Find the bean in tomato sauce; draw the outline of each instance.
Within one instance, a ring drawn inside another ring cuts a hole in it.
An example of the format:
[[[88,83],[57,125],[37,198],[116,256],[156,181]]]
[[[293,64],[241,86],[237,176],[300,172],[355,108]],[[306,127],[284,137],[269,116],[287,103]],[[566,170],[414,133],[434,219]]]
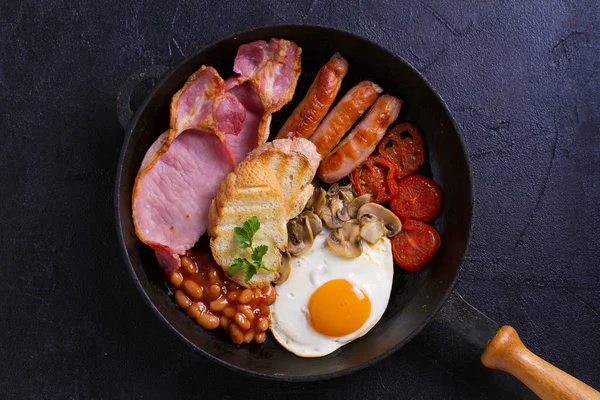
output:
[[[169,278],[170,285],[173,289],[175,302],[181,308],[186,310],[187,314],[205,329],[215,329],[219,326],[227,331],[235,344],[249,343],[253,340],[258,343],[264,343],[270,323],[270,313],[269,306],[276,300],[276,292],[274,286],[270,285],[262,289],[247,289],[228,279],[210,255],[196,250],[190,250],[181,260],[182,267],[170,273]]]

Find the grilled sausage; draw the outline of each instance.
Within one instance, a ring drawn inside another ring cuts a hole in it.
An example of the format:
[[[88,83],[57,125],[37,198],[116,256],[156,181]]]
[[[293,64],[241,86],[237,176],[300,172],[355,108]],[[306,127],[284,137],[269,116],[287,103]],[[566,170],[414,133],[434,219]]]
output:
[[[379,94],[383,90],[376,84],[369,81],[363,81],[358,84],[348,91],[322,122],[310,139],[316,146],[319,153],[323,157],[327,156],[331,150],[335,147],[345,134],[360,117],[376,100]]]
[[[384,135],[388,127],[395,121],[399,114],[402,105],[402,101],[390,95],[384,95],[379,98],[361,121],[349,134],[321,163],[318,173],[319,178],[326,183],[332,183],[337,181],[350,173],[368,158]]]
[[[320,68],[314,81],[305,97],[295,109],[283,126],[277,135],[277,139],[298,137],[307,138],[313,134],[320,122],[325,116],[332,104],[341,86],[342,81],[348,70],[348,62],[337,52],[327,63]]]

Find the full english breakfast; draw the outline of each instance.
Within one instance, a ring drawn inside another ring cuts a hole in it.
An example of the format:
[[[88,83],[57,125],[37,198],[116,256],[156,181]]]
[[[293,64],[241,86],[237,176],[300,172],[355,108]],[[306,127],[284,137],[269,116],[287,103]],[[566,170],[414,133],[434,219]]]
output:
[[[171,100],[169,129],[159,136],[146,153],[136,178],[132,196],[132,212],[137,238],[154,250],[158,263],[165,272],[176,304],[205,329],[225,329],[234,344],[266,341],[268,330],[281,346],[300,357],[322,357],[369,332],[381,318],[389,302],[395,272],[421,270],[440,247],[440,236],[432,225],[442,206],[442,192],[434,181],[417,173],[425,163],[425,143],[417,127],[405,121],[394,125],[401,112],[402,100],[387,93],[375,82],[365,80],[352,87],[335,103],[351,64],[337,52],[319,70],[310,88],[271,141],[271,116],[292,100],[300,76],[302,50],[296,43],[280,38],[240,45],[233,64],[233,75],[224,80],[214,68],[205,65],[192,74]],[[209,241],[199,241],[206,234]]]

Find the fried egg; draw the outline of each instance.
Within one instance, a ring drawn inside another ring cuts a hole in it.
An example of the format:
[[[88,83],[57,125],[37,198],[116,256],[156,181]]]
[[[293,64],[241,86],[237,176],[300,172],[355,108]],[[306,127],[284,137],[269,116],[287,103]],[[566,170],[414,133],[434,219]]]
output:
[[[338,255],[327,248],[326,239],[330,232],[325,228],[316,238],[311,249],[301,257],[292,257],[290,274],[286,282],[277,286],[277,299],[271,306],[271,320],[270,329],[277,341],[285,348],[300,357],[321,357],[333,352],[342,346],[366,334],[379,321],[387,306],[391,291],[393,279],[393,260],[390,241],[386,236],[374,245],[362,244],[363,250],[362,255],[354,259],[348,259]]]

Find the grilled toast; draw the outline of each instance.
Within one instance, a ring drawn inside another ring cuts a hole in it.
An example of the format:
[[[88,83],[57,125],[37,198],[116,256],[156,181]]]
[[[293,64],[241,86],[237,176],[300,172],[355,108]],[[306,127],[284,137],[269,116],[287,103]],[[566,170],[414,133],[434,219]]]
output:
[[[257,161],[269,167],[274,174],[278,181],[285,201],[286,216],[287,220],[294,218],[302,211],[306,203],[313,193],[314,188],[310,183],[313,179],[321,159],[314,144],[308,140],[300,138],[294,139],[278,139],[261,146],[251,152],[248,156],[248,160]]]
[[[266,168],[261,160],[248,160],[239,164],[233,172],[220,184],[217,195],[210,205],[208,219],[208,232],[211,237],[210,245],[213,256],[218,264],[222,267],[228,276],[241,285],[250,288],[262,288],[278,278],[281,265],[281,252],[285,251],[287,247],[286,210],[281,188],[277,179],[270,168]],[[237,257],[250,259],[251,252],[250,248],[240,248],[239,243],[234,233],[234,228],[243,226],[244,222],[254,216],[257,217],[261,225],[253,240],[253,246],[268,245],[268,250],[263,259],[265,267],[273,269],[273,273],[260,268],[250,281],[245,282],[245,270],[230,275],[227,270]]]

